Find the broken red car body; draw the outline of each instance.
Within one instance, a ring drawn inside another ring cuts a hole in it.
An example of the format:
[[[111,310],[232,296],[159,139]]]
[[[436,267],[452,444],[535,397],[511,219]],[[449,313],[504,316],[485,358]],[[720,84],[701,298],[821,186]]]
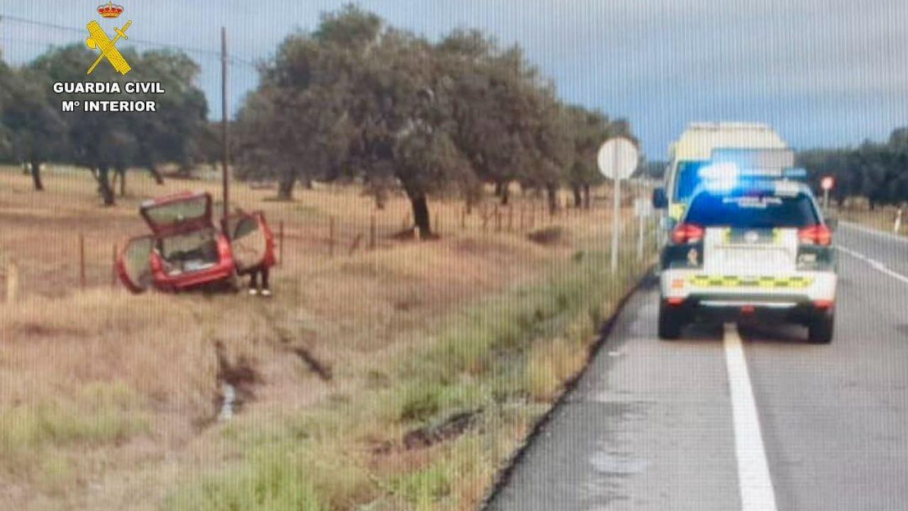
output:
[[[223,284],[237,287],[237,274],[257,266],[272,266],[275,262],[273,236],[261,212],[241,213],[226,219],[220,229],[215,226],[212,216],[212,197],[206,192],[198,193],[185,192],[148,201],[141,205],[140,212],[153,234],[130,239],[118,254],[116,265],[121,280],[128,289],[137,293],[153,287],[162,291],[174,292],[208,285]],[[243,256],[237,259],[235,251],[240,248]]]

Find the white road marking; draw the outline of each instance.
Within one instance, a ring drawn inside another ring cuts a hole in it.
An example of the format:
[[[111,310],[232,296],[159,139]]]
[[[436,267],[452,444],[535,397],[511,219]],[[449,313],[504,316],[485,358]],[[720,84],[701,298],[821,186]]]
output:
[[[858,252],[846,248],[842,246],[838,246],[837,248],[844,253],[863,261],[870,265],[874,269],[884,274],[902,282],[908,284],[908,276],[903,275],[888,268],[881,262],[866,256]]]
[[[724,343],[733,415],[734,431],[740,494],[742,505],[742,511],[776,511],[776,501],[766,457],[758,414],[750,380],[741,338],[734,323],[726,323],[724,329]]]
[[[840,224],[849,228],[871,235],[905,243],[908,243],[908,237],[898,235],[888,232],[876,229],[873,229],[857,224],[851,222],[841,221]]]

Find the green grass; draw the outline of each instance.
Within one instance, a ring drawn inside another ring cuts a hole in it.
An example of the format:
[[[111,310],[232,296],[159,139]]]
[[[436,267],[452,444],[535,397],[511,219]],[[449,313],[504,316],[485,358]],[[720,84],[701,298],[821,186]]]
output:
[[[645,266],[625,258],[617,276],[609,275],[607,256],[594,251],[554,267],[547,282],[521,287],[454,314],[433,340],[408,352],[395,367],[381,373],[382,385],[372,386],[349,398],[332,400],[269,431],[263,431],[254,423],[235,423],[224,429],[225,440],[238,443],[240,452],[253,453],[236,466],[183,486],[167,501],[166,510],[339,510],[343,509],[402,510],[470,509],[488,488],[499,468],[512,454],[534,422],[549,408],[565,383],[583,367],[601,319],[612,313],[618,300],[642,274]],[[414,454],[401,444],[403,434],[416,428],[442,424],[449,417],[462,412],[475,412],[472,428]],[[366,368],[365,381],[375,380],[377,368]],[[387,449],[376,454],[377,445]]]
[[[15,473],[30,473],[36,466],[43,477],[61,481],[69,476],[71,469],[59,450],[71,446],[89,445],[97,447],[121,442],[149,430],[149,424],[141,402],[131,390],[121,385],[106,385],[98,383],[88,386],[71,399],[62,399],[30,406],[26,405],[17,405],[0,412],[0,467]]]

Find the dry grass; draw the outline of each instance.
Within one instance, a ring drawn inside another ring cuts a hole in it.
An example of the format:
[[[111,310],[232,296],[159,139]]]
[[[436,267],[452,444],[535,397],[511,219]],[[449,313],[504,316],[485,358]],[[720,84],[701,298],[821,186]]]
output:
[[[866,226],[867,227],[889,233],[897,233],[894,229],[897,213],[897,209],[893,207],[879,207],[872,211],[865,206],[856,205],[836,211],[839,218]],[[908,236],[908,208],[906,208],[903,213],[901,225],[898,234]]]
[[[252,300],[244,295],[132,295],[111,286],[112,245],[147,230],[136,213],[141,199],[187,189],[216,191],[216,183],[168,181],[162,188],[139,174],[130,177],[130,194],[114,208],[101,208],[88,172],[48,172],[45,193],[32,193],[28,176],[0,169],[0,262],[15,260],[20,268],[20,301],[0,304],[0,499],[18,509],[158,509],[163,501],[187,509],[223,509],[231,502],[243,509],[273,509],[276,502],[290,503],[292,509],[345,509],[392,492],[396,504],[429,509],[441,497],[463,503],[475,502],[530,421],[533,404],[497,423],[489,433],[509,439],[489,451],[488,438],[468,435],[424,453],[386,457],[377,466],[367,446],[399,440],[410,423],[433,420],[491,391],[468,380],[487,378],[492,364],[485,349],[495,343],[518,345],[532,311],[516,289],[539,282],[552,267],[605,238],[606,211],[558,218],[568,241],[545,247],[527,240],[530,201],[515,197],[514,213],[503,217],[500,234],[493,219],[484,230],[477,210],[462,229],[459,202],[433,203],[443,239],[426,243],[393,241],[409,211],[405,199],[393,198],[382,211],[350,186],[300,190],[294,203],[266,200],[275,192],[236,185],[233,199],[247,210],[263,209],[273,225],[283,223],[286,239],[283,264],[272,273],[276,297],[271,301]],[[538,385],[532,397],[544,400],[578,367],[577,336],[568,330],[575,317],[558,328],[565,340],[540,343],[507,385]],[[224,365],[252,371],[238,418],[228,425],[213,424]],[[410,376],[447,372],[459,363],[469,376],[466,386],[434,385]],[[215,467],[232,466],[223,477],[244,483],[210,505],[203,481],[223,481]],[[353,239],[368,232],[375,217],[378,250],[346,253]],[[323,382],[293,352],[302,348],[331,370],[332,380]],[[470,321],[461,312],[502,293],[511,299]],[[88,286],[79,290],[78,234],[85,236]],[[562,305],[572,310],[581,300],[565,289]],[[187,481],[188,491],[171,494],[176,481]],[[533,229],[550,220],[536,209]],[[273,496],[273,501],[249,502],[249,494]],[[478,344],[455,340],[450,332],[482,341]],[[336,257],[329,257],[329,233],[334,232]],[[561,306],[535,297],[541,310]],[[367,402],[355,398],[365,391],[377,393]],[[425,349],[438,345],[443,351],[427,355]],[[303,474],[324,474],[324,479],[298,477]],[[376,484],[375,471],[390,474]]]

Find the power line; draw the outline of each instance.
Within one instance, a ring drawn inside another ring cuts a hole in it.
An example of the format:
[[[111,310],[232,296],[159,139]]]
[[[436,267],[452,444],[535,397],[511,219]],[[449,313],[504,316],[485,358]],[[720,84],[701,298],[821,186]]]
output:
[[[155,47],[179,50],[189,53],[199,54],[214,58],[221,59],[221,52],[217,50],[211,50],[200,48],[189,47],[141,39],[137,39],[130,37],[128,43],[149,47]],[[0,14],[0,20],[13,22],[75,33],[84,35],[85,31],[84,29],[50,23],[14,16]],[[244,65],[251,67],[258,67],[253,59],[232,56],[229,63]]]

